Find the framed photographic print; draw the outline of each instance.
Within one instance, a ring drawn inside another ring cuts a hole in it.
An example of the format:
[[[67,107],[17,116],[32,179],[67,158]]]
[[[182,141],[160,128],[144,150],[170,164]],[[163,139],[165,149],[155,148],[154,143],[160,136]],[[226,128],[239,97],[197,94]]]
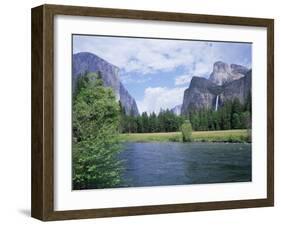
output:
[[[274,21],[270,19],[205,15],[52,5],[43,5],[32,9],[32,217],[43,220],[58,220],[211,210],[273,206],[274,202],[274,32]]]

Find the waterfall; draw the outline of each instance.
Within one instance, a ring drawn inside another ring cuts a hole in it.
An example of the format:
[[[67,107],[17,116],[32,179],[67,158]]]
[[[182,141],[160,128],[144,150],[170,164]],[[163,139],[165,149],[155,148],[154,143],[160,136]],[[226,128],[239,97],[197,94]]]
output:
[[[218,105],[219,95],[217,95],[216,98],[215,111],[219,110],[218,109]]]

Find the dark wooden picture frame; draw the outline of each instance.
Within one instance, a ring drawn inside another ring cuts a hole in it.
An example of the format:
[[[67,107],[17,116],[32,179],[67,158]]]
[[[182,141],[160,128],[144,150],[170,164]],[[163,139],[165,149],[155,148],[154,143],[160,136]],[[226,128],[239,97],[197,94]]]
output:
[[[31,213],[32,217],[45,221],[57,220],[122,216],[133,215],[168,213],[211,210],[243,208],[273,206],[274,204],[274,19],[269,19],[207,15],[144,11],[102,8],[50,5],[43,5],[32,9],[32,123],[32,191]],[[149,20],[162,21],[188,22],[212,24],[266,27],[267,31],[267,198],[263,199],[255,199],[232,201],[204,202],[205,203],[187,203],[163,205],[114,208],[90,209],[84,209],[65,211],[54,211],[54,142],[53,138],[54,128],[54,65],[53,61],[54,57],[54,15],[87,16]]]

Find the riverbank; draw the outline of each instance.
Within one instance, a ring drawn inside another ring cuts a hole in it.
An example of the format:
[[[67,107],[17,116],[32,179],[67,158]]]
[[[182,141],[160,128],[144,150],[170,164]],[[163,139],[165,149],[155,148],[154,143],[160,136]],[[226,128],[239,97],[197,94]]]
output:
[[[192,132],[192,141],[195,142],[223,142],[240,143],[244,143],[248,142],[248,134],[247,130],[220,130],[218,131],[196,131]],[[170,132],[168,133],[134,133],[120,134],[120,140],[123,142],[178,142],[182,142],[182,136],[181,132]]]

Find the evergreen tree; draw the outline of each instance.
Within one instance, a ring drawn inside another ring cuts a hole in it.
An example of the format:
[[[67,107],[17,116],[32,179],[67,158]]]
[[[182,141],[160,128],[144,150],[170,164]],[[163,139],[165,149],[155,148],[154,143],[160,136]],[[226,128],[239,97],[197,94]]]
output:
[[[212,109],[201,109],[197,110],[193,109],[187,116],[178,116],[174,114],[171,110],[161,110],[157,116],[154,112],[150,114],[144,112],[139,116],[126,116],[125,112],[121,110],[121,124],[122,132],[126,133],[135,132],[141,133],[160,132],[171,132],[180,131],[182,125],[187,118],[190,122],[194,131],[201,130],[201,131],[216,130],[241,129],[251,128],[251,112],[246,109],[250,109],[250,105],[251,99],[247,100],[244,105],[240,103],[239,99],[235,97],[235,99],[231,101],[227,101],[216,111]]]
[[[215,111],[211,109],[206,109],[194,110],[190,111],[189,116],[190,121],[194,130],[200,130],[204,131],[209,130],[216,130],[239,129],[247,129],[251,127],[251,114],[249,110],[251,105],[251,96],[249,96],[244,105],[240,103],[239,99],[236,98],[232,101],[227,101],[220,107],[218,111]]]
[[[158,127],[157,117],[155,113],[153,112],[150,116],[149,120],[150,122],[150,132],[157,132],[159,131],[157,127]]]
[[[240,115],[238,113],[234,113],[232,117],[232,127],[233,129],[237,129],[241,128],[241,126]]]
[[[143,112],[142,114],[142,118],[143,132],[146,133],[149,131],[149,120],[147,112]]]

